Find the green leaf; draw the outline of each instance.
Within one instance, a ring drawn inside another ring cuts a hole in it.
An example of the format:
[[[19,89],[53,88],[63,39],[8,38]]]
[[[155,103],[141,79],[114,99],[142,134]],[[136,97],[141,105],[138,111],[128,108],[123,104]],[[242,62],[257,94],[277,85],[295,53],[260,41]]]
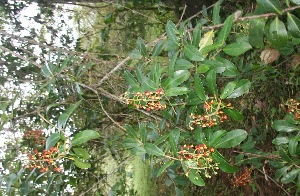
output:
[[[291,132],[300,130],[300,128],[297,126],[293,124],[291,124],[284,120],[275,120],[272,126],[275,130],[281,132],[281,131],[284,132]]]
[[[141,155],[146,153],[146,149],[145,151],[144,147],[138,146],[139,147],[135,147],[130,150],[133,155]]]
[[[300,38],[300,21],[297,17],[293,15],[288,12],[287,15],[287,24],[288,32],[293,36],[296,38]]]
[[[281,15],[282,13],[281,6],[279,0],[257,0],[257,3],[263,7],[266,11],[271,12],[275,12]]]
[[[202,55],[196,47],[192,45],[188,44],[187,43],[184,47],[184,54],[187,58],[188,59],[192,61],[203,61],[204,59]]]
[[[179,51],[175,52],[172,56],[172,57],[170,61],[168,72],[169,76],[169,80],[171,80],[172,77],[174,77],[175,68],[175,64],[177,60],[179,53]]]
[[[166,27],[166,31],[168,39],[174,44],[179,46],[178,38],[177,38],[176,34],[179,34],[179,32],[176,27],[174,23],[173,22],[169,20],[167,23]]]
[[[71,141],[72,146],[77,146],[82,144],[85,143],[90,140],[99,138],[100,137],[99,133],[93,130],[86,130],[82,131],[76,134],[72,140]]]
[[[276,17],[270,25],[269,32],[269,41],[274,48],[281,48],[286,46],[287,45],[288,37],[287,31],[285,26],[283,22]]]
[[[184,194],[176,185],[175,187],[175,191],[176,195],[174,196],[184,196]]]
[[[238,69],[237,69],[236,65],[235,65],[230,61],[226,59],[218,57],[217,60],[223,64],[221,65],[225,67],[225,68],[224,72],[220,73],[224,76],[229,77],[237,77],[235,76],[239,75]]]
[[[231,56],[238,56],[245,53],[247,51],[253,48],[252,47],[248,42],[235,42],[237,43],[233,43],[228,45],[224,48],[223,47],[223,51],[227,54]]]
[[[286,137],[283,136],[279,136],[275,138],[272,142],[273,144],[278,145],[287,144],[289,141],[290,140]]]
[[[201,37],[201,32],[202,24],[199,22],[194,29],[193,32],[192,45],[196,47],[200,46],[199,45],[199,44]]]
[[[282,183],[285,184],[289,183],[293,181],[294,181],[294,180],[297,176],[298,175],[300,170],[298,169],[294,169],[289,172],[283,175],[282,179],[281,180]]]
[[[236,98],[244,94],[248,91],[251,86],[251,82],[247,79],[243,79],[239,81],[236,84],[235,90],[226,98]]]
[[[207,51],[206,54],[202,49],[207,46],[211,46],[213,43],[214,31],[212,30],[210,31],[205,33],[203,37],[200,41],[199,46],[199,50],[201,54],[205,57],[207,55]]]
[[[177,146],[180,134],[180,130],[179,129],[176,129],[172,130],[169,134],[169,141],[171,148],[172,153],[174,157],[177,157],[178,155],[178,150]]]
[[[215,69],[211,69],[207,74],[206,79],[207,84],[210,91],[213,95],[217,95],[217,91],[216,76],[216,71]]]
[[[210,138],[208,140],[208,146],[213,147],[215,147],[216,144],[219,143],[221,138],[226,132],[225,130],[219,130],[215,132],[214,132]]]
[[[291,166],[285,166],[277,170],[274,177],[276,181],[279,181],[279,178],[283,175],[285,175],[290,167]]]
[[[132,126],[131,125],[127,125],[126,123],[125,128],[127,133],[130,137],[134,139],[138,139],[137,133],[136,132]]]
[[[6,192],[9,193],[10,193],[11,189],[11,188],[18,179],[19,177],[15,174],[14,173],[9,175],[7,180],[6,181]]]
[[[133,59],[141,59],[143,57],[140,51],[136,49],[135,49],[130,53],[129,57]]]
[[[205,100],[202,100],[198,97],[196,93],[192,92],[190,93],[189,93],[187,98],[186,100],[186,104],[189,105],[198,105],[205,102],[203,101]]]
[[[224,89],[223,89],[221,94],[220,99],[224,99],[228,97],[228,96],[232,94],[236,86],[237,82],[233,81],[228,83],[227,84]]]
[[[127,83],[132,87],[138,87],[140,86],[136,79],[134,77],[130,72],[126,70],[124,73],[125,78]]]
[[[71,115],[74,111],[81,103],[82,102],[81,100],[79,101],[75,104],[73,104],[65,111],[67,112],[65,112],[59,116],[58,121],[58,129],[60,130],[65,128],[67,122]]]
[[[139,130],[141,141],[144,143],[146,143],[147,139],[147,132],[146,123],[142,122],[139,122]]]
[[[213,10],[213,15],[212,20],[213,18],[213,24],[216,25],[221,23],[220,17],[219,13],[220,15],[221,4],[223,0],[222,0],[220,1],[219,1],[214,5]]]
[[[141,145],[141,142],[136,139],[131,138],[127,138],[123,140],[123,146],[126,148],[132,148],[137,147]]]
[[[153,143],[156,145],[158,145],[164,142],[168,139],[169,135],[170,134],[166,134],[161,136]]]
[[[207,96],[206,96],[204,88],[201,80],[197,74],[195,74],[194,79],[194,85],[195,91],[197,95],[201,100],[205,101],[207,98]]]
[[[136,42],[136,46],[139,51],[140,51],[142,56],[147,57],[148,55],[144,41],[139,37],[138,38]]]
[[[153,91],[159,88],[158,84],[157,84],[149,78],[145,76],[143,76],[143,83],[142,81],[141,85],[143,89]]]
[[[169,97],[174,96],[183,95],[188,93],[189,91],[190,90],[186,87],[175,87],[171,88],[167,90],[166,89],[165,95]]]
[[[297,5],[300,5],[300,0],[290,0],[291,2]]]
[[[175,68],[174,66],[175,71],[180,70],[186,70],[194,67],[194,64],[187,60],[183,59],[177,59],[176,61]]]
[[[155,145],[151,143],[146,143],[144,146],[144,147],[146,151],[149,155],[162,156],[164,155],[164,153],[160,148]]]
[[[267,20],[263,18],[256,18],[258,19],[254,19],[250,20],[249,38],[249,43],[253,46],[257,48],[264,48],[264,31],[265,25]]]
[[[46,140],[46,150],[48,150],[51,148],[49,147],[54,147],[59,140],[60,138],[60,133],[52,133]]]
[[[293,161],[288,155],[285,150],[281,147],[279,149],[279,154],[281,158],[285,161],[289,163],[293,163]]]
[[[238,145],[243,141],[245,140],[247,136],[247,132],[245,130],[239,129],[235,129],[225,134],[224,137],[222,137],[221,141],[214,146],[217,148],[231,148]]]
[[[158,56],[162,51],[163,50],[164,42],[165,41],[159,41],[154,47],[152,51],[152,55],[150,56],[154,57]]]
[[[91,164],[86,162],[84,162],[81,160],[75,157],[74,158],[74,163],[78,168],[83,169],[87,169],[91,167]]]
[[[216,149],[211,155],[212,159],[217,163],[219,163],[218,166],[223,172],[230,173],[234,173],[238,171],[238,168],[234,166],[233,166],[224,158],[222,154],[220,154]]]
[[[201,64],[197,69],[197,73],[206,73],[210,68],[210,66],[209,65]]]
[[[238,110],[234,109],[232,109],[224,108],[223,111],[230,117],[236,121],[240,121],[244,119],[244,117]]]
[[[89,159],[90,156],[88,151],[86,149],[80,148],[73,148],[74,153],[79,157],[80,157],[85,160]]]
[[[198,186],[205,186],[205,183],[201,176],[198,172],[197,170],[193,169],[191,169],[188,174],[188,177],[192,183]]]
[[[164,164],[158,171],[157,173],[157,177],[159,177],[166,169],[172,165],[173,165],[174,161],[175,160],[170,160]]]
[[[190,76],[190,72],[187,70],[179,70],[174,72],[174,76],[173,77],[166,80],[166,82],[164,82],[163,86],[165,89],[169,89],[170,88],[179,86],[181,84],[187,80]]]
[[[227,38],[230,33],[231,29],[233,23],[234,15],[231,15],[227,17],[224,23],[224,25],[221,30],[216,41],[216,44],[213,44],[218,48],[217,46],[222,46],[225,42]]]
[[[296,154],[297,149],[298,145],[299,135],[297,135],[295,136],[291,138],[290,138],[288,147],[289,153],[293,156],[297,155]]]

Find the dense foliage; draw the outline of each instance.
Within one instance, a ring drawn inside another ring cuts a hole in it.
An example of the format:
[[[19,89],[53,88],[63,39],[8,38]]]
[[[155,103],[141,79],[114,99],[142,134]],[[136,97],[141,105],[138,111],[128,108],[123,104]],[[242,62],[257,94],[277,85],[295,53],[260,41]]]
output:
[[[77,52],[61,49],[52,50],[48,60],[37,65],[28,58],[19,58],[33,51],[28,44],[29,49],[18,51],[10,39],[26,40],[1,30],[3,36],[2,60],[6,65],[6,73],[1,75],[3,87],[1,94],[1,131],[17,138],[6,143],[5,157],[2,162],[3,171],[1,179],[3,191],[10,195],[36,195],[41,194],[64,195],[68,191],[83,195],[93,191],[97,195],[108,194],[97,189],[109,189],[109,195],[133,195],[137,193],[128,181],[129,171],[123,166],[133,157],[141,159],[150,172],[149,176],[157,181],[157,191],[161,194],[189,195],[193,193],[202,195],[251,193],[270,194],[283,193],[296,196],[300,190],[299,147],[300,120],[299,71],[300,57],[299,53],[300,33],[300,3],[296,0],[257,0],[253,10],[247,7],[232,14],[225,7],[229,5],[245,6],[239,1],[219,1],[211,7],[203,6],[199,13],[187,19],[182,15],[177,24],[162,17],[168,13],[161,2],[126,1],[106,8],[101,24],[96,20],[92,27],[79,27],[81,17],[75,14],[79,32],[85,35],[78,40],[76,47]],[[102,160],[110,154],[118,166],[110,173],[104,173],[97,163],[108,164]],[[166,19],[162,35],[155,36],[153,42],[149,41],[147,30],[161,27],[160,18]],[[141,27],[142,21],[136,17],[135,13],[140,16],[155,14],[148,18],[149,28]],[[118,170],[118,178],[113,185],[103,181]],[[112,3],[102,2],[96,6],[86,3],[87,9],[100,9]],[[27,95],[24,91],[25,79],[30,81],[33,92]],[[129,31],[112,30],[117,26],[132,27]],[[28,74],[21,78],[17,72],[21,69]],[[96,32],[101,38],[85,36]],[[19,68],[14,70],[14,60],[19,63]],[[127,56],[122,57],[128,49],[132,49]],[[135,39],[135,44],[124,42]],[[48,53],[42,50],[41,56]],[[154,194],[149,191],[143,195]]]

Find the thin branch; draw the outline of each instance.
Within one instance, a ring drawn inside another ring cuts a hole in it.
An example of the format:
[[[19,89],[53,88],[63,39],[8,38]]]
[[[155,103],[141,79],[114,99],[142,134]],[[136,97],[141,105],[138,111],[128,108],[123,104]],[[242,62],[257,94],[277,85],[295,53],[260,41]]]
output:
[[[9,53],[14,56],[19,58],[27,62],[36,66],[40,68],[43,66],[26,58],[17,53],[14,52],[0,45],[0,49],[1,49]]]

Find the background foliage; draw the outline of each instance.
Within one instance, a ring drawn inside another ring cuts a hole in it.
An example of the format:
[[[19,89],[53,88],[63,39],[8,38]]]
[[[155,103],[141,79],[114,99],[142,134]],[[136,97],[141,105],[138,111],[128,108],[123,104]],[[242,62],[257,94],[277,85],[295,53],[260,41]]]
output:
[[[214,4],[203,1],[203,5],[177,1],[133,1],[92,1],[39,1],[35,4],[30,1],[5,1],[1,3],[1,76],[1,137],[6,138],[3,153],[1,175],[1,195],[64,195],[72,193],[76,195],[94,194],[99,195],[197,195],[239,194],[250,195],[256,193],[264,195],[279,194],[298,195],[300,185],[299,154],[299,75],[300,5],[297,0],[218,1]],[[29,18],[38,28],[22,24],[22,10],[33,5],[37,5],[37,14]],[[70,19],[74,21],[72,25],[67,24]]]

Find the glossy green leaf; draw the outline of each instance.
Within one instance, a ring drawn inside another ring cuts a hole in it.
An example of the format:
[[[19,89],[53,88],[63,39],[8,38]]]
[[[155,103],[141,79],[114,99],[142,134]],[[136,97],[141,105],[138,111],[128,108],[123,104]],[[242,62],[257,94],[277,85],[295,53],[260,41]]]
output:
[[[218,35],[216,42],[216,46],[222,46],[225,42],[227,38],[230,33],[233,22],[234,17],[235,16],[231,15],[227,17],[221,30],[219,34]]]
[[[285,148],[280,147],[279,152],[280,157],[285,161],[289,163],[293,163],[293,160],[289,157],[287,153],[284,149]]]
[[[291,124],[288,122],[284,120],[275,120],[272,126],[276,131],[285,132],[291,132],[295,131],[300,130],[300,129],[297,125]]]
[[[282,13],[281,6],[279,0],[257,0],[257,3],[263,7],[267,12],[275,12],[281,15]]]
[[[198,186],[205,186],[205,183],[201,176],[197,171],[198,170],[192,169],[188,172],[188,177],[192,183]]]
[[[253,48],[252,47],[248,42],[235,42],[237,43],[233,43],[228,45],[224,48],[223,47],[223,51],[227,54],[231,56],[238,56],[245,53],[247,51]]]
[[[211,155],[212,159],[217,163],[219,163],[218,166],[223,172],[230,173],[234,173],[238,171],[238,168],[234,166],[233,166],[228,162],[229,161],[225,159],[222,154],[220,154],[216,149]]]
[[[126,148],[132,148],[137,147],[141,145],[141,142],[136,139],[131,138],[127,138],[123,140],[123,146]]]
[[[91,167],[91,164],[86,162],[84,162],[81,160],[75,157],[74,159],[74,163],[78,168],[83,169],[87,169]]]
[[[80,157],[84,160],[90,159],[89,158],[90,156],[88,151],[86,149],[80,148],[73,148],[74,153],[79,157]]]
[[[164,164],[158,171],[157,173],[157,177],[159,177],[166,169],[172,165],[173,165],[174,161],[175,160],[170,160]]]
[[[168,67],[169,80],[166,81],[168,81],[172,79],[170,78],[174,77],[175,68],[175,64],[177,60],[179,53],[179,51],[178,51],[173,54],[171,59],[170,62],[169,67],[168,65],[169,69]]]
[[[180,33],[179,32],[176,27],[174,23],[173,22],[169,20],[167,23],[166,27],[166,31],[168,39],[174,44],[179,46],[178,38],[177,38],[176,34]]]
[[[290,155],[295,156],[297,151],[299,136],[300,135],[296,135],[296,136],[290,138],[288,148]]]
[[[151,143],[146,143],[144,146],[144,147],[146,151],[149,155],[162,156],[164,155],[164,153],[160,148],[155,145]]]
[[[195,74],[194,79],[194,85],[195,91],[197,95],[201,100],[205,101],[207,98],[203,85],[201,80],[197,74]]]
[[[179,70],[174,72],[174,76],[168,80],[167,78],[166,82],[164,82],[163,86],[165,89],[169,89],[170,88],[179,86],[181,84],[187,80],[190,76],[190,72],[187,70]]]
[[[166,142],[169,136],[169,134],[167,134],[160,136],[154,143],[155,145],[159,145],[160,144]]]
[[[220,94],[220,99],[224,99],[228,97],[228,96],[232,94],[236,86],[237,81],[236,83],[236,81],[232,81],[232,82],[227,83],[223,90],[222,91],[221,96]]]
[[[281,182],[284,184],[286,184],[294,181],[295,179],[298,175],[300,171],[299,169],[294,169],[289,172],[283,175],[282,179],[281,177]]]
[[[180,130],[178,129],[176,129],[172,131],[169,134],[169,141],[171,148],[172,153],[174,157],[177,157],[178,153],[178,149],[177,147],[178,141],[180,134]]]
[[[138,139],[137,133],[135,129],[130,125],[125,125],[126,131],[129,136],[134,139]]]
[[[13,174],[9,174],[8,179],[6,181],[6,192],[9,193],[10,193],[11,189],[11,188],[18,179],[19,178],[16,174],[12,173]]]
[[[225,114],[229,115],[228,116],[236,121],[240,121],[244,119],[244,117],[238,110],[234,109],[224,108],[223,110]]]
[[[189,91],[189,89],[185,87],[173,87],[171,88],[167,90],[166,89],[165,95],[169,97],[174,96],[183,95],[188,93]]]
[[[58,121],[58,129],[60,130],[65,128],[67,122],[71,115],[78,106],[79,108],[79,104],[80,105],[82,101],[81,100],[79,101],[75,104],[73,104],[63,113],[59,116]]]
[[[201,36],[201,32],[202,24],[199,22],[196,26],[193,31],[192,44],[193,46],[198,47],[200,42]]]
[[[212,21],[213,19],[213,24],[216,25],[221,23],[220,16],[221,4],[223,0],[221,0],[216,3],[215,4],[213,8],[213,14]]]
[[[205,33],[203,37],[200,41],[199,46],[199,50],[201,54],[205,57],[206,57],[207,53],[208,52],[206,52],[203,50],[202,50],[204,47],[213,45],[213,43],[214,31],[212,30],[210,31]]]
[[[229,77],[236,77],[239,73],[237,66],[235,65],[230,61],[226,59],[218,57],[219,58],[216,58],[218,61],[222,63],[222,67],[223,65],[225,69],[221,74],[224,76]]]
[[[197,69],[197,73],[206,73],[208,70],[209,72],[210,66],[208,65],[200,64],[200,65]]]
[[[164,41],[159,41],[154,47],[152,51],[152,55],[150,56],[155,57],[159,55],[160,55],[163,49],[164,43]]]
[[[239,129],[235,129],[225,134],[222,138],[220,142],[215,145],[216,148],[231,148],[238,145],[243,141],[245,140],[247,136],[247,132],[245,130]]]
[[[226,134],[226,131],[224,130],[219,130],[215,132],[214,132],[210,138],[208,140],[208,146],[213,147],[215,147],[216,144],[220,142],[221,138]]]
[[[144,41],[139,37],[138,38],[136,42],[136,46],[137,48],[140,52],[142,56],[147,57],[148,55]]]
[[[297,5],[300,5],[300,0],[290,0],[291,2]]]
[[[243,79],[239,81],[236,84],[235,90],[226,98],[236,98],[248,92],[248,91],[251,86],[251,82],[247,79]]]
[[[297,17],[293,15],[288,12],[287,15],[287,24],[288,32],[293,36],[296,38],[300,38],[300,21]]]
[[[194,67],[194,64],[187,60],[183,59],[177,59],[176,62],[175,67],[175,71],[180,70],[186,70]]]
[[[132,87],[138,87],[140,86],[136,79],[134,77],[130,72],[126,70],[124,73],[125,78],[127,83],[128,84]]]
[[[184,47],[184,54],[187,58],[188,59],[192,61],[203,61],[204,59],[202,55],[196,47],[192,45],[188,44],[187,43]]]
[[[195,92],[190,92],[192,93],[189,93],[187,98],[186,100],[186,104],[189,105],[198,105],[205,102],[199,98]]]
[[[271,22],[269,30],[269,41],[271,45],[275,48],[281,48],[286,46],[287,45],[288,37],[287,31],[284,23],[277,17]]]
[[[274,177],[276,181],[279,181],[279,178],[287,173],[288,169],[291,167],[289,166],[285,166],[277,170]]]
[[[135,59],[141,59],[143,57],[140,51],[136,49],[134,49],[129,55],[130,58]]]
[[[149,78],[145,76],[143,78],[143,83],[142,81],[141,85],[143,89],[153,91],[159,88],[158,84],[157,84]]]
[[[99,138],[100,137],[99,133],[93,130],[85,130],[83,131],[82,131],[76,134],[75,135],[73,139],[71,141],[72,146],[77,146],[82,144],[85,143],[90,140]]]
[[[287,144],[289,141],[290,140],[286,137],[283,136],[279,136],[275,138],[272,142],[273,144],[278,145]]]
[[[217,91],[216,76],[216,70],[214,69],[212,69],[208,71],[206,78],[207,85],[210,91],[213,95],[217,95]]]
[[[52,133],[46,140],[46,150],[48,150],[51,148],[49,147],[54,147],[56,145],[60,138],[60,133]]]
[[[138,146],[139,147],[135,147],[131,149],[130,150],[133,155],[141,155],[146,153],[146,149],[145,151],[144,147]]]
[[[264,48],[264,31],[265,25],[267,20],[263,18],[256,18],[258,19],[254,19],[250,20],[249,38],[249,43],[253,46],[257,48]]]

